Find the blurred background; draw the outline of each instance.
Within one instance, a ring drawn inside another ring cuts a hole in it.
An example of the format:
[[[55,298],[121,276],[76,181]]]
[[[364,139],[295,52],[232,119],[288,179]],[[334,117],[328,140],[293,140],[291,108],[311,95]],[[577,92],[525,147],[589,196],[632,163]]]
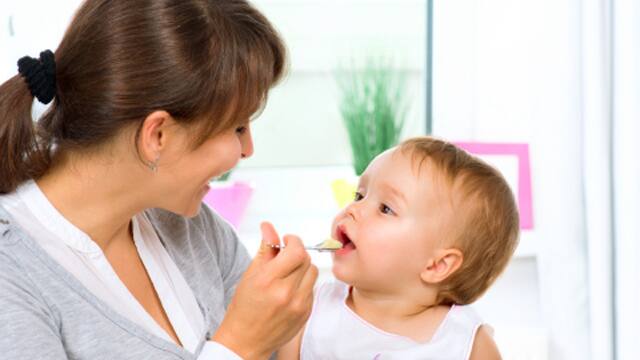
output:
[[[454,141],[501,169],[518,199],[523,224],[520,245],[508,269],[476,306],[483,318],[494,327],[496,339],[505,359],[640,359],[636,341],[640,317],[640,168],[638,137],[640,133],[640,0],[622,0],[254,0],[283,35],[290,53],[289,76],[272,92],[265,110],[253,124],[256,152],[213,189],[206,200],[235,226],[244,244],[254,253],[260,241],[258,223],[268,219],[283,233],[296,233],[311,245],[328,236],[331,221],[357,177],[356,160],[380,149],[354,146],[354,139],[376,137],[353,119],[375,119],[390,143],[373,142],[381,148],[411,136],[430,134]],[[80,0],[0,1],[0,81],[17,74],[16,60],[25,55],[37,56],[44,48],[55,50]],[[323,279],[331,278],[329,254],[313,254]],[[364,86],[373,86],[387,101],[360,100]],[[33,110],[36,115],[43,110],[38,104]]]

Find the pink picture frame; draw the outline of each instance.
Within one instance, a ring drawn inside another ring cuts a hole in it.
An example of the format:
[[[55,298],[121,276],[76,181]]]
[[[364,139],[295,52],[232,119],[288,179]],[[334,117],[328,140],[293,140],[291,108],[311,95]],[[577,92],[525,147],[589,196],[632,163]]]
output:
[[[532,188],[531,183],[531,172],[529,152],[529,145],[525,143],[494,143],[472,142],[453,142],[458,146],[475,155],[508,155],[517,157],[518,163],[518,187],[516,196],[520,215],[520,228],[524,230],[533,230]]]

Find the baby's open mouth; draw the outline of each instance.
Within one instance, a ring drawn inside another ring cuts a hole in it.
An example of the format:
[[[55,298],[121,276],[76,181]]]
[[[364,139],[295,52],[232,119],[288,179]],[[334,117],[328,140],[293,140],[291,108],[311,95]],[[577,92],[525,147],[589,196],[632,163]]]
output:
[[[355,249],[356,247],[346,232],[343,226],[341,226],[337,228],[337,232],[336,236],[337,240],[341,242],[343,246],[341,250],[344,249]]]

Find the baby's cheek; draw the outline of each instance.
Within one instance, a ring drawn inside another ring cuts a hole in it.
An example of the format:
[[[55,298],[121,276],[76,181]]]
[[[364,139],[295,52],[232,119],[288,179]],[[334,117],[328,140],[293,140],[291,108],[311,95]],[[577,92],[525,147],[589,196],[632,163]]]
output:
[[[383,255],[387,254],[390,255],[394,254],[397,250],[397,247],[395,246],[395,242],[393,239],[379,238],[381,239],[376,239],[375,243],[374,241],[371,242],[370,246],[375,249],[375,251]]]
[[[361,246],[358,250],[359,259],[366,264],[365,266],[372,272],[378,273],[387,271],[393,264],[395,257],[394,250],[391,245],[384,243],[370,243],[365,246]]]

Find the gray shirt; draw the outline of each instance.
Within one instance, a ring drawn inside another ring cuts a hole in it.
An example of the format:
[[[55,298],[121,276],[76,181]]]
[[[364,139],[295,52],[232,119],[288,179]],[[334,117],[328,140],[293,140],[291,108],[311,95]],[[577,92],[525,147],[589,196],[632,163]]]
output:
[[[0,358],[7,359],[196,359],[199,351],[194,355],[173,343],[164,340],[152,334],[107,306],[53,259],[13,221],[10,214],[0,207]],[[219,326],[235,290],[235,286],[250,262],[250,258],[231,227],[208,208],[203,205],[200,214],[190,219],[159,209],[148,209],[146,213],[167,251],[180,270],[195,295],[209,331],[201,340],[200,348]]]

